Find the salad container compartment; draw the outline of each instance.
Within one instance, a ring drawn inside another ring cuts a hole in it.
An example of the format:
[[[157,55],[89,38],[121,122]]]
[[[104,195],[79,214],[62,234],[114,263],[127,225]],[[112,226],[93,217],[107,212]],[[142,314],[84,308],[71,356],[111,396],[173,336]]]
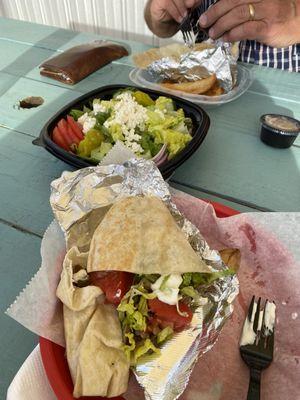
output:
[[[173,100],[176,109],[182,108],[186,117],[191,118],[193,126],[191,132],[192,139],[187,144],[183,150],[170,159],[160,157],[160,162],[156,164],[165,179],[169,178],[175,170],[178,167],[184,162],[196,151],[203,141],[208,131],[210,123],[209,117],[203,109],[197,105],[189,101],[170,94],[162,93],[164,92],[129,85],[117,84],[98,88],[81,96],[68,104],[58,112],[46,123],[42,129],[39,137],[33,141],[33,144],[42,146],[49,152],[59,159],[77,168],[82,168],[95,165],[92,161],[80,157],[59,147],[52,139],[52,132],[62,118],[66,118],[72,109],[82,109],[90,104],[93,99],[110,100],[119,90],[129,89],[140,90],[149,95],[154,100],[161,96],[167,97]],[[156,162],[157,156],[152,160]]]

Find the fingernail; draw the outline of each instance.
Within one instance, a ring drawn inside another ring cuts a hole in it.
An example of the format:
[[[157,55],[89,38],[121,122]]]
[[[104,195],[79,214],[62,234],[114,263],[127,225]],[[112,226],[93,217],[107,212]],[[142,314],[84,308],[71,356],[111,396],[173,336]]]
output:
[[[207,16],[204,14],[202,14],[199,20],[200,24],[200,25],[205,26],[207,22]]]
[[[213,28],[209,29],[209,32],[208,33],[210,37],[214,37],[214,34],[215,32]]]

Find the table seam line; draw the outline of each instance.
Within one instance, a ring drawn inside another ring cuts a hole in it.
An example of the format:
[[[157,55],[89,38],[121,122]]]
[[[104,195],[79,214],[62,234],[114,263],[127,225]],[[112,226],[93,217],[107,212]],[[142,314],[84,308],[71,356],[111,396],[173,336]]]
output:
[[[11,128],[5,125],[0,123],[0,128],[7,129],[7,130],[15,132],[29,137],[34,139],[37,138],[37,137],[28,133],[21,131],[20,131],[15,128]]]
[[[41,239],[44,237],[38,233],[35,232],[21,226],[17,224],[6,220],[0,217],[0,223],[23,233],[33,235],[31,236],[35,236]]]

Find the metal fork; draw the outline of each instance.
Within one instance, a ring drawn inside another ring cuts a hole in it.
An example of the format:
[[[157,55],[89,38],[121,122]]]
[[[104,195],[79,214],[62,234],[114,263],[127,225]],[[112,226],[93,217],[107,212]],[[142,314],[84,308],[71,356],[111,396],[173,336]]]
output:
[[[275,322],[275,315],[269,312],[273,310],[275,314],[275,304],[267,301],[266,299],[263,309],[260,311],[261,297],[256,304],[255,300],[255,296],[253,296],[248,312],[248,314],[245,320],[240,342],[240,353],[242,358],[249,368],[250,370],[250,379],[247,400],[260,400],[260,389],[261,375],[262,371],[270,365],[273,359]],[[273,330],[271,325],[273,324]]]

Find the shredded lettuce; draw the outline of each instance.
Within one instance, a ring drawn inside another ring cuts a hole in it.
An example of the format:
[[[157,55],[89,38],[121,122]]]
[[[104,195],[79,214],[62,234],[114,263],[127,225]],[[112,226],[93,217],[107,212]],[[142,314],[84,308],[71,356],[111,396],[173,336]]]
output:
[[[76,109],[72,109],[69,114],[73,117],[76,122],[84,113],[84,111]]]
[[[136,275],[134,279],[134,284],[126,294],[117,308],[122,329],[124,343],[123,348],[125,353],[130,361],[131,365],[135,365],[142,356],[154,353],[159,354],[159,347],[164,343],[171,338],[174,333],[173,329],[169,326],[162,328],[160,324],[153,318],[153,314],[148,307],[148,300],[156,297],[156,294],[152,292],[151,285],[161,278],[162,282],[160,286],[161,291],[167,283],[169,275],[162,277],[158,274],[145,275]],[[188,273],[182,274],[182,281],[178,298],[189,304],[193,309],[200,305],[201,296],[198,291],[199,285],[206,285],[211,283],[215,280],[229,275],[233,275],[235,272],[228,269],[210,273]],[[180,310],[180,302],[176,302],[177,311],[181,316],[186,316],[186,313]]]
[[[170,276],[171,275],[166,275],[163,279],[163,280],[159,288],[160,291],[164,291],[166,289],[168,280]]]
[[[138,307],[138,311],[144,316],[148,316],[148,306],[147,299],[143,296],[141,296],[139,302]]]
[[[111,136],[114,142],[117,142],[118,140],[123,141],[125,141],[125,138],[122,132],[121,126],[117,123],[113,123],[115,124],[111,124],[108,129],[109,133]]]
[[[110,117],[110,113],[104,112],[98,112],[95,116],[96,120],[98,125],[102,126],[106,120]]]
[[[199,293],[194,289],[195,288],[191,286],[187,286],[180,289],[180,293],[185,296],[191,297],[194,300],[198,300],[199,298]]]
[[[156,338],[157,344],[161,344],[166,341],[170,339],[173,335],[173,329],[170,327],[168,326],[165,328],[157,334]]]
[[[94,148],[91,152],[91,158],[95,159],[93,160],[101,161],[107,153],[111,150],[112,146],[112,143],[102,142],[100,146],[95,149]]]
[[[128,339],[129,344],[127,344],[123,345],[123,349],[128,359],[132,358],[131,357],[131,352],[133,352],[136,346],[136,344],[134,338],[134,334],[132,333],[125,333],[124,337]]]
[[[166,110],[167,112],[170,111],[174,111],[174,104],[172,99],[171,98],[163,97],[165,96],[161,96],[157,98],[155,102],[155,108],[160,110],[162,111]]]
[[[182,288],[189,287],[196,288],[201,285],[207,285],[220,278],[233,275],[235,274],[235,271],[234,271],[230,269],[224,269],[226,270],[221,270],[216,272],[206,273],[197,273],[199,272],[191,273],[185,273],[182,275],[183,281],[180,287],[182,293]]]
[[[137,346],[134,352],[133,359],[134,357],[134,363],[136,363],[139,358],[151,351],[157,354],[160,354],[160,349],[155,346],[149,338],[147,338]]]
[[[183,280],[180,287],[182,287],[189,286],[191,283],[192,277],[192,273],[185,273],[181,275]]]

